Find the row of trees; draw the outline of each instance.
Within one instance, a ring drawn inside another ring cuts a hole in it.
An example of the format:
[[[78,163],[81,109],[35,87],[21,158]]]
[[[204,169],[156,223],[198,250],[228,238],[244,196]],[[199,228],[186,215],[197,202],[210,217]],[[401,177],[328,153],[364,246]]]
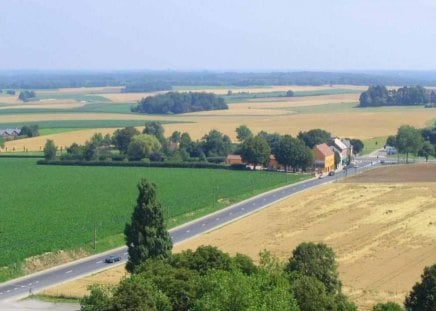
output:
[[[0,89],[46,89],[82,87],[116,86],[132,84],[136,85],[154,83],[168,83],[172,86],[208,86],[212,85],[223,86],[296,85],[327,85],[332,84],[375,85],[379,84],[388,85],[436,85],[436,72],[403,72],[399,75],[392,72],[387,72],[374,74],[362,73],[318,72],[301,71],[297,72],[258,72],[252,73],[230,72],[196,72],[152,71],[137,71],[91,72],[40,72],[6,72],[0,73]]]
[[[172,242],[165,226],[162,208],[157,199],[156,186],[142,179],[138,185],[139,193],[130,223],[125,226],[125,235],[129,258],[126,267],[131,274],[114,287],[92,286],[90,294],[81,300],[81,311],[110,310],[141,310],[178,311],[191,310],[204,311],[208,310],[317,311],[321,310],[344,311],[353,311],[358,309],[342,292],[342,284],[339,277],[334,250],[322,243],[302,243],[295,248],[287,262],[283,263],[266,251],[261,251],[258,266],[249,257],[241,254],[230,256],[213,246],[201,246],[196,251],[188,250],[178,254],[172,254]],[[436,265],[425,269],[421,282],[417,283],[405,300],[404,304],[408,311],[434,311],[436,306],[435,294],[436,288]],[[398,304],[392,303],[374,305],[373,311],[399,311],[403,310]]]
[[[194,161],[204,161],[216,159],[223,161],[224,157],[232,151],[234,147],[229,137],[216,130],[212,130],[201,138],[201,140],[193,141],[188,133],[182,133],[178,131],[173,132],[170,137],[165,137],[164,133],[164,129],[160,123],[155,121],[150,121],[146,122],[142,133],[133,127],[128,127],[116,130],[112,136],[98,133],[83,145],[79,145],[75,143],[66,149],[66,153],[61,156],[61,160],[105,160],[109,159],[118,160],[123,160],[127,158],[132,161],[138,161],[147,158],[152,161],[167,161],[171,162]],[[118,150],[119,154],[113,152],[114,148]]]
[[[132,108],[133,112],[156,114],[178,114],[182,113],[203,111],[229,109],[223,98],[218,96],[213,93],[208,93],[190,92],[186,93],[174,92],[167,92],[169,93],[146,97],[142,99],[137,106]]]
[[[4,92],[8,95],[15,95],[16,94],[15,90],[5,90]],[[0,89],[0,94],[4,93],[2,92],[4,91]]]
[[[386,145],[388,146],[395,147],[400,154],[405,154],[407,163],[409,154],[412,154],[422,156],[426,158],[427,161],[430,156],[436,156],[436,123],[433,128],[429,128],[419,129],[408,125],[404,125],[399,128],[396,135],[392,135],[387,138]]]
[[[403,87],[396,90],[389,90],[384,86],[379,85],[375,86],[370,86],[367,91],[363,92],[360,96],[359,103],[360,107],[392,106],[393,105],[419,105],[428,103],[430,100],[430,92],[424,88],[420,86],[410,87]]]
[[[305,170],[313,164],[313,156],[311,150],[316,144],[327,143],[331,142],[331,134],[321,129],[315,129],[304,132],[300,132],[296,138],[289,135],[281,135],[277,133],[269,133],[262,131],[256,135],[245,125],[239,126],[236,130],[236,134],[239,144],[234,144],[228,136],[216,130],[211,130],[199,140],[192,140],[189,134],[185,132],[174,131],[169,137],[165,137],[164,128],[158,121],[147,121],[141,134],[134,126],[116,130],[112,136],[97,133],[88,141],[84,145],[72,144],[61,157],[62,160],[123,160],[127,158],[132,161],[139,161],[145,159],[152,161],[182,162],[187,161],[194,162],[209,161],[217,163],[224,162],[227,155],[231,153],[239,154],[244,162],[254,166],[263,165],[267,163],[271,154],[275,156],[277,162],[287,169],[291,167],[295,170]],[[351,140],[355,153],[359,153],[364,144],[359,140]],[[113,153],[114,147],[120,153]]]

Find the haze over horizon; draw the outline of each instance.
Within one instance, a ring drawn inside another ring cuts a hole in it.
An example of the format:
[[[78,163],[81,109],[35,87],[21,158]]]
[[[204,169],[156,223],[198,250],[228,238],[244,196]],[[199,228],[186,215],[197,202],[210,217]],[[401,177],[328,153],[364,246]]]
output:
[[[53,0],[13,0],[0,2],[0,11],[4,12],[0,21],[0,70],[128,70],[245,71],[327,70],[331,71],[368,70],[436,70],[436,59],[434,50],[436,34],[436,0],[338,0],[333,3],[319,0],[311,0],[295,3],[284,0],[267,1],[255,0],[230,1],[168,0],[156,2],[135,0],[118,1],[114,0],[61,2]]]

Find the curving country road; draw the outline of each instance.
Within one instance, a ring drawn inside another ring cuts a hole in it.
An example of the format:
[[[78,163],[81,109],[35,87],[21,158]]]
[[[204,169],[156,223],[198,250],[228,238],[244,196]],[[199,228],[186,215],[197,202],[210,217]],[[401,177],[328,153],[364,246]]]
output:
[[[182,242],[195,236],[212,230],[262,209],[270,205],[286,198],[298,192],[337,180],[339,178],[353,175],[364,170],[379,166],[379,163],[374,158],[362,158],[357,165],[357,167],[340,172],[333,176],[327,176],[321,179],[312,179],[280,188],[251,198],[176,228],[169,231],[174,244]],[[101,254],[89,257],[60,266],[1,284],[0,285],[0,301],[9,301],[19,299],[40,291],[51,286],[87,275],[93,274],[114,266],[114,264],[107,264],[104,260],[108,255],[121,256],[121,261],[117,264],[124,264],[127,259],[127,251],[126,247],[122,247]]]

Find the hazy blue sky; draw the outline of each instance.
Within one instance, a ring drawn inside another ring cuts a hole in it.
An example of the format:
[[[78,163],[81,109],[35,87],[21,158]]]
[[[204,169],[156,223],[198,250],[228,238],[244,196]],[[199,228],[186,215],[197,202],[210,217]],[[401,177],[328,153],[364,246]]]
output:
[[[436,69],[436,0],[264,0],[62,0],[0,0],[0,69],[144,69],[209,70],[330,70],[364,69]]]

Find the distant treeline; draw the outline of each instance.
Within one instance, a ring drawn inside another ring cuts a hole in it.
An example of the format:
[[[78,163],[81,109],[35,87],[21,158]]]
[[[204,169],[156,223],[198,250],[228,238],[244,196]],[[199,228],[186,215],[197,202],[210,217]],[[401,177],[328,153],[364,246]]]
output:
[[[132,93],[147,92],[164,91],[168,91],[172,90],[172,86],[169,82],[157,81],[149,81],[151,82],[146,82],[142,83],[138,82],[133,84],[129,84],[127,85],[122,89],[122,93]]]
[[[139,102],[137,106],[132,108],[133,112],[147,113],[152,114],[176,114],[192,112],[229,109],[223,98],[211,93],[187,92],[189,93],[169,92],[168,93],[144,98]]]
[[[371,86],[368,90],[364,92],[360,95],[359,104],[362,107],[392,106],[395,105],[403,105],[407,106],[412,105],[423,105],[432,102],[434,99],[434,91],[432,92],[426,89],[421,86],[405,87],[400,88],[397,90],[394,89],[388,90],[385,86],[379,85],[375,86]]]
[[[186,72],[164,71],[134,71],[94,72],[30,71],[12,71],[10,72],[0,72],[0,89],[48,89],[72,87],[126,86],[125,92],[151,91],[176,86],[226,86],[301,85],[345,84],[360,85],[436,85],[436,72],[393,72],[389,71],[361,73],[331,72],[267,72],[249,73],[227,72]]]

